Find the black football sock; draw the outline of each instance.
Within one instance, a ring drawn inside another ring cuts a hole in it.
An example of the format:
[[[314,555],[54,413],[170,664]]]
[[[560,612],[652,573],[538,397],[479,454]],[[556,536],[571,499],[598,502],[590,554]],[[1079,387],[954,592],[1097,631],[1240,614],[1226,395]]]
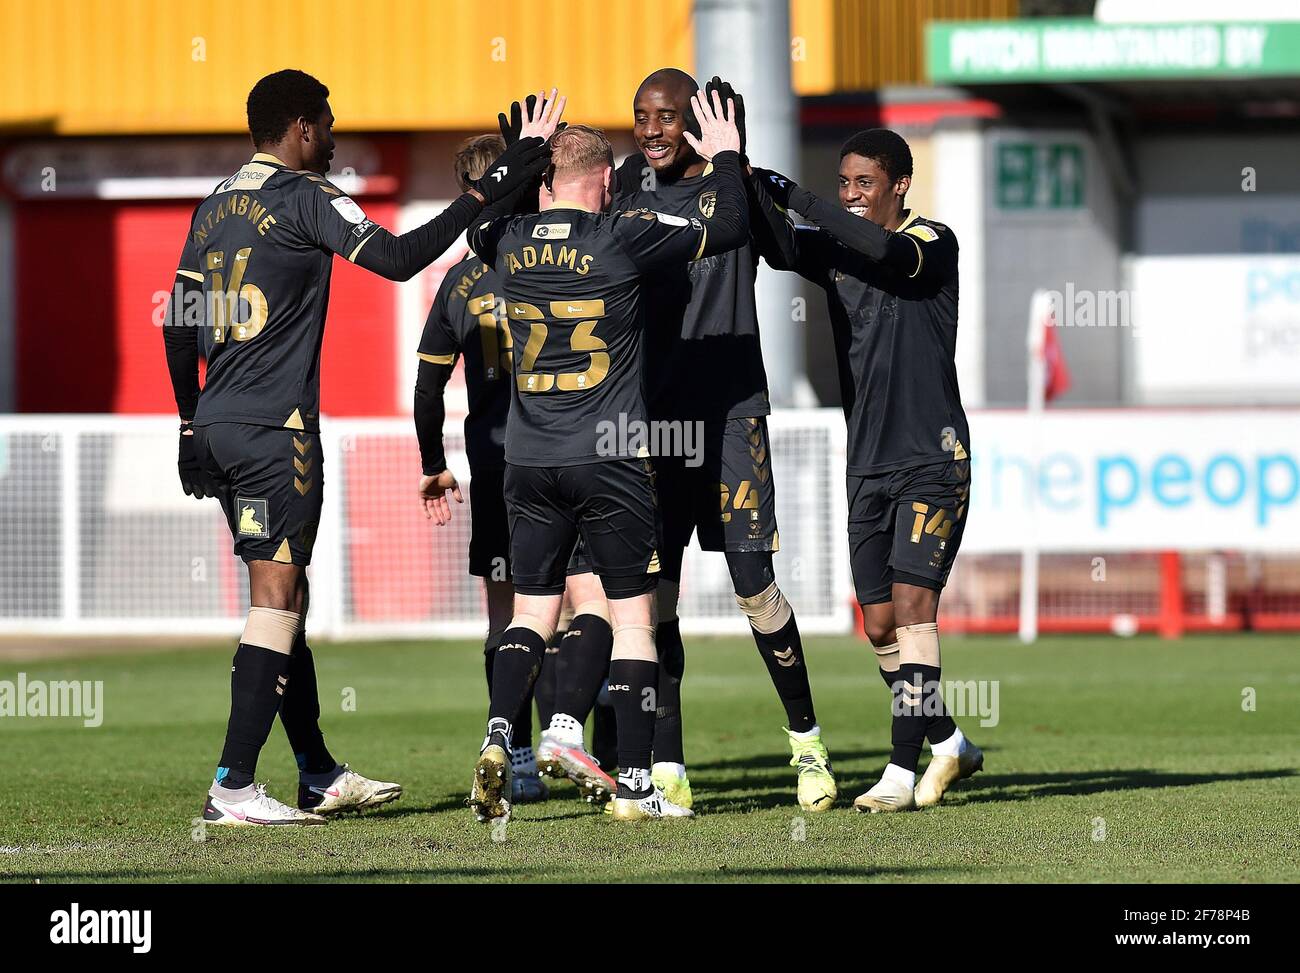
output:
[[[253,784],[259,754],[268,737],[281,703],[291,656],[267,648],[240,643],[233,659],[231,678],[231,707],[225,741],[216,776],[217,783],[228,790],[237,790]]]
[[[511,744],[514,751],[531,746],[533,728],[532,723],[532,712],[536,683],[528,692],[512,726]]]
[[[681,682],[683,677],[685,660],[679,620],[675,618],[659,624],[656,629],[656,645],[659,657],[656,718],[653,733],[653,753],[655,762],[667,762],[685,764],[681,707]],[[616,710],[616,717],[621,728],[622,714]],[[620,744],[620,767],[624,766],[622,762],[622,749]]]
[[[588,613],[575,616],[563,641],[561,651],[557,660],[555,712],[568,715],[581,723],[585,722],[595,704],[609,667],[613,643],[612,627],[605,619],[597,615]]]
[[[792,612],[787,623],[776,632],[763,633],[751,626],[751,632],[786,712],[790,731],[802,733],[808,732],[817,724],[798,626]]]
[[[651,792],[649,773],[655,729],[655,707],[646,703],[653,698],[659,675],[659,664],[645,660],[620,659],[611,661],[608,682],[610,696],[618,723],[618,765],[620,769],[618,796],[624,798],[641,798]]]
[[[552,718],[557,710],[555,705],[557,686],[557,668],[562,644],[563,634],[558,631],[548,644],[545,654],[542,667],[534,687],[534,693],[539,727],[544,732],[549,726]]]
[[[317,679],[312,652],[306,642],[305,634],[299,632],[294,645],[287,671],[288,680],[280,706],[280,717],[296,759],[301,774],[323,774],[333,770],[337,765],[325,744],[319,725],[320,710]]]
[[[617,751],[617,722],[612,705],[607,702],[601,702],[599,698],[592,712],[592,741],[591,754],[605,770],[609,771],[618,766]]]
[[[511,735],[509,726],[518,716],[540,671],[546,647],[544,638],[537,632],[522,625],[506,629],[492,665],[491,700],[489,710],[489,742],[509,749]]]
[[[940,694],[937,699],[931,699],[931,708],[940,712],[927,712],[925,738],[932,746],[949,739],[956,731],[957,727]],[[892,690],[898,671],[887,671],[883,668],[878,668],[879,672],[885,685]]]
[[[904,663],[894,677],[892,688],[892,718],[891,737],[892,749],[890,762],[906,770],[916,772],[922,745],[925,739],[927,722],[926,709],[933,704],[927,702],[927,696],[938,691],[938,668],[914,663]]]

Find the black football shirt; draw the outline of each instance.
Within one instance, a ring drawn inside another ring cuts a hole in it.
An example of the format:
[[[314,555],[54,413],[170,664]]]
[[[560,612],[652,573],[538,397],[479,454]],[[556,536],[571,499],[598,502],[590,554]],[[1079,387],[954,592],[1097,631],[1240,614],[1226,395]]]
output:
[[[969,456],[969,429],[960,396],[955,362],[958,298],[958,242],[948,226],[910,213],[896,231],[915,243],[920,265],[910,277],[852,250],[820,228],[795,228],[797,271],[826,291],[848,432],[848,474],[870,475]]]
[[[641,280],[647,270],[694,259],[704,251],[706,232],[702,220],[646,211],[617,211],[599,215],[579,208],[557,207],[543,212],[481,224],[469,234],[472,248],[502,279],[512,340],[513,365],[512,398],[506,434],[506,460],[511,465],[542,467],[578,465],[644,455],[635,447],[637,423],[646,423],[641,357],[642,329],[653,326],[645,314],[656,295]]]
[[[320,396],[319,385],[320,358],[334,253],[377,272],[411,244],[368,219],[357,204],[317,172],[291,170],[273,156],[260,153],[222,183],[194,211],[177,273],[203,285],[205,320],[202,342],[209,366],[193,420],[198,425],[230,420],[310,431],[319,431]],[[467,226],[479,206],[464,196],[445,211],[442,229],[452,235],[455,221]]]
[[[711,420],[768,415],[770,411],[754,293],[758,257],[752,241],[735,250],[659,269],[646,282],[647,331],[645,353],[647,404],[654,419]],[[710,164],[701,175],[669,182],[655,177],[641,155],[636,152],[620,166],[616,207],[627,210],[644,208],[702,222],[707,228],[713,216],[718,176]]]
[[[441,284],[426,321],[418,349],[419,358],[436,364],[453,365],[458,356],[463,356],[468,403],[465,430],[466,455],[472,469],[500,469],[504,467],[506,425],[510,402],[509,381],[512,371],[511,333],[507,322],[505,297],[500,276],[472,253],[448,271]]]

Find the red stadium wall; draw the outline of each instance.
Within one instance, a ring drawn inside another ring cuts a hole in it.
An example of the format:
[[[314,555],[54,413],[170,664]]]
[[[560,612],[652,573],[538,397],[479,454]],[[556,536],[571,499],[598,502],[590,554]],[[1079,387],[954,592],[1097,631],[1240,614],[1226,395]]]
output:
[[[156,293],[171,288],[193,201],[41,201],[19,202],[15,207],[16,276],[16,408],[18,412],[165,413],[175,410],[160,335],[154,323]],[[336,257],[322,363],[322,396],[324,412],[356,416],[389,416],[397,413],[397,293],[394,285]],[[369,217],[386,226],[394,227],[398,206],[391,200],[360,199]]]

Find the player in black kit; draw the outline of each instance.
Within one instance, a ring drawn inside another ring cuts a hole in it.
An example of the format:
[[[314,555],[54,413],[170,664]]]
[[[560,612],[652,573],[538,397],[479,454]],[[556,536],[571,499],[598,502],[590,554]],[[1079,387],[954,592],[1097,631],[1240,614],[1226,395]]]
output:
[[[194,497],[218,496],[235,540],[235,552],[248,563],[251,608],[232,666],[230,711],[225,744],[202,815],[206,823],[231,826],[321,824],[327,814],[373,806],[399,797],[399,785],[367,779],[334,761],[322,739],[314,662],[303,632],[308,603],[307,571],[319,521],[323,483],[319,434],[319,361],[334,254],[390,279],[403,281],[436,259],[491,202],[501,201],[495,212],[509,212],[516,194],[545,168],[548,154],[541,139],[523,139],[495,162],[482,190],[464,194],[430,223],[397,237],[368,219],[359,206],[325,178],[334,146],[327,88],[301,71],[281,71],[259,80],[248,97],[248,122],[256,154],[197,206],[189,228],[163,330],[169,371],[182,424],[178,465],[183,488]],[[256,761],[278,711],[300,767],[298,809],[271,798],[254,780]],[[209,365],[202,391],[197,380],[200,339]]]
[[[690,424],[701,432],[702,447],[695,456],[667,455],[655,457],[663,532],[657,632],[661,669],[654,751],[654,780],[678,803],[691,805],[683,746],[680,685],[686,661],[676,612],[684,554],[694,532],[702,550],[724,552],[738,602],[786,712],[799,805],[817,813],[832,807],[838,791],[817,721],[797,621],[776,581],[772,554],[779,549],[772,464],[766,418],[770,411],[753,286],[762,240],[749,237],[730,250],[657,270],[649,286],[645,364],[647,406],[651,419],[672,429]],[[710,224],[715,219],[718,173],[684,138],[693,125],[689,100],[697,85],[689,75],[672,68],[656,71],[643,81],[634,98],[634,135],[639,149],[619,168],[619,208],[645,207]],[[731,96],[730,86],[716,78],[707,87]],[[743,103],[737,98],[739,126],[743,137]]]
[[[751,180],[781,256],[767,258],[776,266],[794,270],[823,288],[827,295],[848,434],[848,528],[854,585],[883,678],[892,691],[892,756],[880,781],[854,802],[860,811],[900,811],[938,803],[948,786],[982,768],[983,754],[962,735],[943,703],[937,614],[939,599],[960,545],[969,501],[970,437],[958,387],[955,362],[958,298],[958,244],[951,229],[905,208],[913,162],[908,144],[892,130],[874,129],[854,135],[841,149],[838,206],[825,201],[778,174],[755,169]],[[922,742],[929,739],[933,756],[919,785],[914,783]],[[796,210],[814,226],[793,228],[783,211]]]
[[[500,639],[513,613],[508,524],[504,498],[504,439],[510,397],[511,343],[500,276],[471,252],[446,273],[429,312],[419,344],[419,360],[413,412],[422,461],[419,497],[426,516],[441,527],[452,519],[447,494],[462,503],[460,484],[448,466],[443,445],[444,391],[459,358],[463,357],[469,409],[464,422],[465,448],[470,469],[470,516],[469,573],[483,580],[488,616],[488,632],[484,645],[486,675],[490,694],[493,662]],[[513,723],[512,756],[512,802],[523,803],[547,799],[548,789],[539,774],[531,742],[531,693]],[[466,140],[454,157],[453,170],[462,190],[468,191],[506,147],[501,135],[483,135]]]
[[[481,223],[469,235],[472,249],[503,276],[513,347],[514,381],[506,444],[506,500],[510,515],[516,614],[497,654],[487,734],[475,769],[471,802],[480,821],[508,818],[510,722],[539,669],[544,648],[558,620],[568,564],[579,534],[608,600],[614,638],[607,686],[617,715],[619,777],[612,812],[614,820],[691,816],[691,811],[670,802],[652,782],[650,769],[658,677],[652,602],[659,566],[653,473],[643,442],[617,432],[645,428],[642,363],[642,327],[654,327],[648,311],[656,297],[641,285],[646,272],[734,249],[748,234],[745,188],[739,169],[739,135],[730,109],[716,96],[710,106],[699,92],[694,101],[702,136],[689,140],[715,166],[717,199],[712,223],[641,209],[606,212],[612,200],[613,156],[602,133],[578,126],[552,138],[553,161],[541,214]]]

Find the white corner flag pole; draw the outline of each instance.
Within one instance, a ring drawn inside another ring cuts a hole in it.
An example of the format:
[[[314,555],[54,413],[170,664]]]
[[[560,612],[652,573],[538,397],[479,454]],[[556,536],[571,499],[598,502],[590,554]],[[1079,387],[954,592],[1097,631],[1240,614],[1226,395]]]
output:
[[[1044,410],[1046,393],[1045,330],[1046,323],[1053,311],[1051,295],[1045,290],[1037,289],[1031,298],[1027,334],[1027,412],[1029,432],[1028,449],[1031,475],[1026,485],[1026,510],[1028,537],[1022,551],[1020,586],[1019,637],[1023,644],[1035,643],[1038,634],[1039,560],[1036,490],[1032,484],[1040,459],[1041,418]]]

